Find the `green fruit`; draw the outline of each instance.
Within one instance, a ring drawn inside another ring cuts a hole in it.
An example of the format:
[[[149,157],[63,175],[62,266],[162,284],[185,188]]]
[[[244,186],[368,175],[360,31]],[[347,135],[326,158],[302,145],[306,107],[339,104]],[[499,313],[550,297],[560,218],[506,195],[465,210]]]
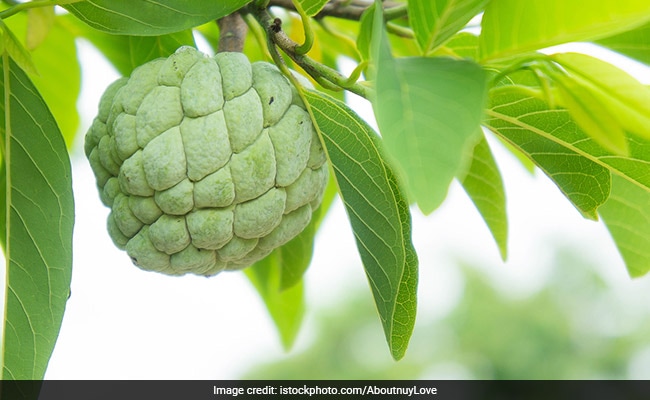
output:
[[[112,210],[108,218],[108,231],[116,246],[126,251],[138,267],[171,275],[190,273],[206,275],[247,267],[298,235],[309,223],[312,213],[320,204],[328,178],[326,158],[310,118],[296,90],[274,65],[262,62],[250,63],[242,53],[220,53],[211,58],[190,47],[183,47],[166,59],[157,59],[135,69],[130,78],[121,78],[108,87],[99,104],[99,112],[85,138],[85,151],[95,175],[102,202]]]

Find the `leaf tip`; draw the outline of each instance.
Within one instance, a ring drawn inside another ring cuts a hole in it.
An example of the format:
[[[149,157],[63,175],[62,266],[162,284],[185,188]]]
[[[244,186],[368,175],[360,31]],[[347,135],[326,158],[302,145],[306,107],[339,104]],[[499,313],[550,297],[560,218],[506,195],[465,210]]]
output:
[[[508,252],[507,245],[505,244],[499,246],[499,251],[501,258],[503,262],[506,262],[508,258]]]

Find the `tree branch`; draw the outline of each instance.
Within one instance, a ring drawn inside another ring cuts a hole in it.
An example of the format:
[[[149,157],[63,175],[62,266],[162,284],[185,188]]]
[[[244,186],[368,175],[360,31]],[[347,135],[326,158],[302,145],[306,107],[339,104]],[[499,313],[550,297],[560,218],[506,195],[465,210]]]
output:
[[[243,50],[244,44],[248,29],[247,25],[239,13],[237,12],[216,20],[219,27],[219,35],[218,52],[242,52]]]
[[[319,19],[328,16],[345,19],[354,20],[360,20],[362,15],[373,3],[372,1],[358,0],[330,0],[314,18]],[[387,20],[406,16],[406,6],[405,4],[388,1],[383,2]],[[269,0],[269,6],[278,6],[293,11],[297,11],[292,0]]]
[[[340,74],[337,70],[317,62],[304,54],[299,54],[295,51],[299,44],[290,39],[282,29],[282,22],[279,18],[275,18],[269,13],[267,9],[262,8],[250,7],[249,9],[254,16],[266,32],[269,40],[269,46],[277,46],[295,62],[317,81],[325,85],[330,83],[337,87],[347,90],[365,98],[370,98],[369,88],[357,82],[350,82],[348,78]],[[282,60],[274,60],[279,63]]]

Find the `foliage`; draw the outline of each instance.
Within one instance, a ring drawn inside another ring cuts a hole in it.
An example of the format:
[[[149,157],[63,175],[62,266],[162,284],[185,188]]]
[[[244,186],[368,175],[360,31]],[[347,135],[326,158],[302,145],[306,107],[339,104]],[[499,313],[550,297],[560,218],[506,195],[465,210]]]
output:
[[[395,363],[385,354],[381,354],[382,339],[377,330],[377,323],[371,315],[372,303],[358,291],[350,295],[353,306],[334,304],[316,312],[314,336],[306,348],[288,357],[254,367],[245,373],[243,379],[283,379],[289,376],[295,379],[346,379],[367,380],[400,379],[502,379],[506,380],[533,379],[634,379],[630,361],[648,345],[648,311],[642,306],[632,308],[621,294],[622,286],[614,285],[598,272],[599,267],[565,244],[554,248],[544,267],[550,274],[540,288],[514,295],[490,284],[496,274],[485,270],[485,265],[461,265],[456,267],[463,282],[462,296],[448,314],[442,317],[423,316],[414,335],[410,350],[400,363]],[[649,282],[642,282],[641,292]]]
[[[602,60],[581,54],[541,52],[549,46],[577,41],[595,42],[648,65],[650,58],[650,5],[646,0],[602,1],[595,7],[585,7],[583,2],[554,0],[411,0],[407,1],[243,0],[150,1],[106,0],[37,0],[18,2],[5,0],[0,15],[3,75],[2,164],[3,242],[7,273],[2,355],[3,378],[42,378],[57,337],[69,291],[72,262],[73,203],[68,151],[77,131],[79,118],[74,106],[79,93],[80,69],[74,41],[88,39],[124,76],[146,61],[171,54],[181,45],[195,45],[195,36],[203,36],[214,50],[244,50],[251,60],[273,60],[292,81],[287,65],[309,75],[320,91],[299,90],[318,132],[334,174],[317,220],[302,234],[246,272],[265,301],[287,347],[291,346],[304,312],[302,275],[307,269],[319,223],[337,191],[345,205],[392,357],[404,357],[416,319],[418,260],[411,241],[410,203],[428,215],[444,201],[450,183],[458,178],[484,218],[504,259],[507,254],[507,216],[503,181],[485,136],[493,135],[508,143],[511,150],[542,170],[586,219],[604,219],[631,276],[643,276],[650,268],[650,217],[646,206],[650,201],[650,88]],[[379,128],[378,134],[342,101],[347,90],[371,101]],[[358,63],[349,77],[338,71],[338,57],[347,56]],[[481,15],[480,33],[466,27]]]

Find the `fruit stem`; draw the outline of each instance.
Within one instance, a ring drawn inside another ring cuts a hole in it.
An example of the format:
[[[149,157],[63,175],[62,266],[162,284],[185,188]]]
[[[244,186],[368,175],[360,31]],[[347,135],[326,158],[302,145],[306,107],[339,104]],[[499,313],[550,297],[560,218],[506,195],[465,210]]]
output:
[[[237,12],[216,20],[219,27],[219,35],[218,52],[242,52],[244,47],[245,40],[247,33],[248,27],[240,14]]]

